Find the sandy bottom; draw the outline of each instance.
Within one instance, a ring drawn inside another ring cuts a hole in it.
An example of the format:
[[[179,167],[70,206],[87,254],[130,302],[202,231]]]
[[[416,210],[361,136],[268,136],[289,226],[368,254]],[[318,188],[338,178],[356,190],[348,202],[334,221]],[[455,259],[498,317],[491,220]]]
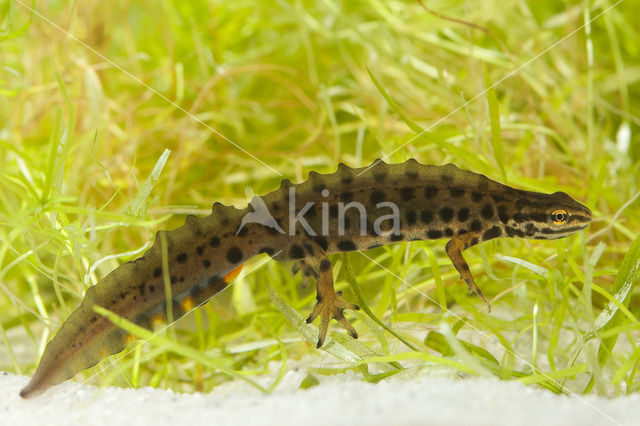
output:
[[[360,377],[345,375],[326,378],[320,385],[307,390],[299,390],[302,373],[290,370],[279,388],[271,394],[264,395],[243,383],[231,383],[210,394],[184,394],[149,388],[135,390],[110,387],[102,389],[70,382],[55,387],[39,397],[23,401],[17,394],[28,381],[27,377],[4,373],[0,374],[0,425],[110,425],[117,424],[140,425],[210,425],[352,425],[356,424],[377,425],[575,425],[640,424],[640,395],[610,399],[595,397],[575,397],[561,396],[514,382],[503,382],[492,379],[458,379],[443,377],[423,377],[407,380],[391,379],[375,384],[363,383]]]

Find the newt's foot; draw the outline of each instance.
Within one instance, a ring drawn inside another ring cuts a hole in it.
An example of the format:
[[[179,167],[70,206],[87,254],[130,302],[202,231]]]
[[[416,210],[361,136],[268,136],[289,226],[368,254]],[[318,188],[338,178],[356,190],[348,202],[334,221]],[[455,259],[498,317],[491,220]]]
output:
[[[475,292],[484,302],[487,306],[488,308],[488,312],[491,312],[491,305],[475,282],[471,279],[472,280],[465,280],[468,285],[469,292]]]
[[[346,302],[342,299],[342,292],[338,291],[329,297],[322,297],[318,296],[318,300],[312,312],[307,319],[305,323],[312,323],[319,315],[321,319],[319,330],[318,340],[316,348],[320,348],[323,344],[325,340],[329,323],[332,318],[338,321],[341,326],[345,328],[354,339],[357,339],[358,335],[356,330],[347,320],[344,316],[343,311],[347,309],[359,310],[360,308],[354,304]]]

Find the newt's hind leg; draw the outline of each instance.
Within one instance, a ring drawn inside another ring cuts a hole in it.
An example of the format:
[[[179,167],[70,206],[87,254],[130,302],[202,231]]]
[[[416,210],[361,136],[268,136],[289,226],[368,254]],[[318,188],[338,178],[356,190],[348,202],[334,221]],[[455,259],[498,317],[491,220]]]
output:
[[[461,251],[478,243],[479,237],[473,233],[466,233],[455,237],[448,241],[445,248],[447,254],[460,275],[460,278],[466,282],[469,288],[469,292],[473,291],[484,301],[490,312],[491,308],[490,304],[474,280],[467,263],[462,255]]]
[[[341,292],[336,292],[334,288],[332,265],[329,259],[323,253],[313,258],[307,259],[307,261],[317,272],[316,284],[317,290],[317,302],[312,312],[306,320],[307,323],[311,323],[318,317],[320,317],[320,322],[317,348],[321,347],[325,340],[329,323],[332,318],[338,321],[339,324],[344,327],[353,338],[358,338],[356,330],[345,318],[343,312],[346,309],[360,310],[358,306],[354,304],[346,302],[342,299]]]

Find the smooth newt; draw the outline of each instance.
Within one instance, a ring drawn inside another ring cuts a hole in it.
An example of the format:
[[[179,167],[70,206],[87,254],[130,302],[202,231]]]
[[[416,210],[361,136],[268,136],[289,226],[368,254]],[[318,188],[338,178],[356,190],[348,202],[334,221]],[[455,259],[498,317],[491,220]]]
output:
[[[310,171],[308,181],[295,185],[285,179],[278,190],[253,200],[247,208],[242,209],[215,203],[210,216],[202,218],[188,215],[184,226],[172,231],[158,231],[154,245],[140,258],[121,265],[88,290],[80,306],[70,316],[47,346],[31,382],[19,394],[24,397],[33,396],[95,364],[108,355],[122,351],[129,340],[127,334],[92,309],[93,305],[99,305],[137,324],[150,328],[157,319],[165,320],[166,307],[164,277],[168,277],[171,284],[173,318],[178,318],[225,288],[245,261],[263,252],[280,262],[296,261],[299,268],[316,279],[317,303],[306,322],[321,318],[317,348],[323,344],[330,320],[335,318],[356,339],[357,333],[343,315],[344,309],[359,309],[356,305],[346,302],[334,289],[332,266],[327,254],[369,249],[394,242],[447,238],[446,251],[462,280],[486,302],[460,251],[482,242],[499,237],[553,239],[565,237],[586,227],[592,218],[591,211],[562,192],[546,194],[516,189],[496,182],[482,175],[459,169],[451,164],[443,166],[423,165],[412,159],[400,164],[387,164],[378,160],[371,168],[352,169],[340,163],[336,173],[325,175]],[[166,271],[163,267],[161,241],[166,241]]]

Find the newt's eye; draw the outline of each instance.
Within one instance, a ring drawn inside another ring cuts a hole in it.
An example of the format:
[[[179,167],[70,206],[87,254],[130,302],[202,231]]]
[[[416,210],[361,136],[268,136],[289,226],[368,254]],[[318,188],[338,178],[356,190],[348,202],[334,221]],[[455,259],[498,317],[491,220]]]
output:
[[[551,217],[552,220],[555,225],[560,225],[566,222],[568,216],[566,211],[561,209],[552,212]]]

